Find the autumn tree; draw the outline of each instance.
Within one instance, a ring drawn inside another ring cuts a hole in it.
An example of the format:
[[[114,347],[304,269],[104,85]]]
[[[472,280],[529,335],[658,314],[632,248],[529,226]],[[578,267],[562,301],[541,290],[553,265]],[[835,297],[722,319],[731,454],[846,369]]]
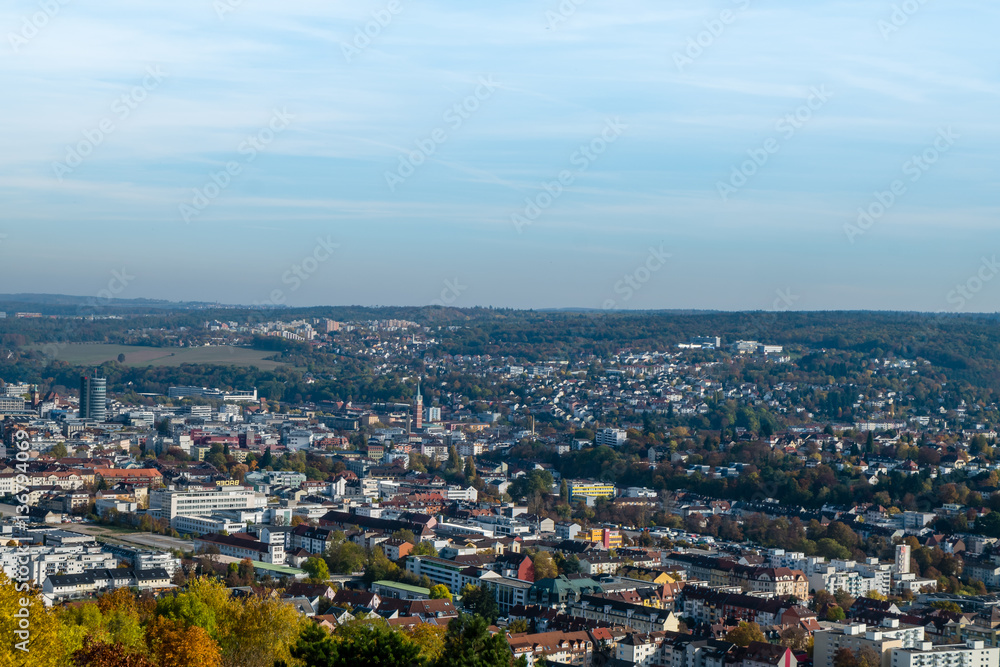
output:
[[[434,585],[430,590],[430,599],[446,599],[450,601],[452,600],[452,594],[446,585],[442,584]]]
[[[408,636],[421,650],[420,656],[426,665],[432,665],[442,657],[445,646],[444,640],[447,627],[425,623],[421,623],[408,630]]]
[[[765,642],[767,641],[760,627],[757,623],[743,621],[726,635],[726,640],[741,647],[746,647],[752,642]]]
[[[158,616],[147,628],[146,639],[148,647],[157,667],[221,667],[221,658],[217,642],[211,638],[205,630],[196,626],[185,627],[182,623]]]
[[[860,667],[857,658],[851,650],[846,648],[840,648],[835,654],[833,658],[833,667]]]
[[[559,571],[550,552],[540,551],[535,553],[532,557],[534,572],[534,581],[558,577]]]
[[[77,667],[158,667],[142,653],[135,652],[120,644],[107,643],[98,641],[92,638],[87,638],[81,648],[73,653],[71,664]],[[32,661],[32,665],[38,664]]]
[[[4,572],[0,569],[0,634],[4,639],[0,644],[0,666],[61,667],[64,663],[65,649],[60,639],[59,624],[56,615],[46,607],[40,596],[25,584],[11,581]]]

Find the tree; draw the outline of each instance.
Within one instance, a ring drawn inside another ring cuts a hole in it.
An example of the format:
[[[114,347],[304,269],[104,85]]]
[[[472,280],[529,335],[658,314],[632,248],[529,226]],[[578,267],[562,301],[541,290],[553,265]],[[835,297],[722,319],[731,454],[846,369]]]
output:
[[[490,625],[494,624],[499,616],[499,609],[493,591],[484,586],[475,586],[471,583],[465,585],[461,591],[461,602],[464,609],[483,618]]]
[[[55,614],[47,608],[39,595],[25,585],[13,582],[0,569],[0,636],[5,637],[0,646],[0,665],[30,665],[34,667],[54,667],[64,665],[64,648],[59,636],[59,623]],[[23,620],[27,623],[28,629],[24,628]],[[25,663],[26,656],[31,658]],[[18,617],[23,612],[26,616]]]
[[[488,622],[483,617],[466,614],[460,614],[458,618],[451,621],[445,634],[444,651],[442,656],[435,667],[510,667],[512,660],[509,645],[502,634],[489,635]]]
[[[518,619],[508,624],[507,631],[510,634],[528,633],[529,627],[527,620],[523,619]]]
[[[421,623],[408,630],[408,637],[421,648],[421,657],[425,665],[434,665],[441,657],[445,648],[444,639],[447,628],[443,626]]]
[[[851,650],[846,648],[841,648],[834,654],[833,663],[834,667],[860,667],[857,658]]]
[[[842,607],[836,606],[832,606],[828,608],[826,616],[826,620],[832,622],[837,622],[842,621],[846,619],[846,614]]]
[[[878,601],[884,601],[888,598],[875,589],[870,589],[866,594],[866,598]]]
[[[850,609],[853,605],[854,599],[845,589],[841,589],[835,592],[834,596],[838,605],[845,610]]]
[[[743,621],[726,635],[726,640],[741,647],[746,647],[752,642],[762,642],[766,643],[766,638],[759,625],[754,622],[747,622]]]
[[[780,635],[781,645],[786,646],[796,653],[807,650],[810,638],[809,633],[801,627],[789,627],[781,631]]]
[[[394,631],[382,622],[371,624],[351,624],[339,627],[331,641],[321,638],[312,630],[308,636],[313,641],[302,649],[298,643],[293,651],[293,655],[301,660],[311,656],[311,660],[306,661],[307,667],[338,667],[342,666],[373,667],[381,667],[385,665],[397,665],[401,667],[415,667],[421,664],[421,646],[402,633]]]
[[[421,541],[415,545],[415,548],[411,551],[411,555],[420,556],[438,557],[438,552],[431,542],[427,541]]]
[[[962,609],[957,603],[950,601],[936,601],[929,604],[932,608],[944,611],[956,613],[962,613]]]
[[[181,623],[160,617],[154,620],[147,629],[146,638],[150,653],[154,657],[157,667],[191,667],[195,666],[218,667],[222,664],[218,645],[202,628],[195,626],[186,627]]]
[[[534,554],[532,558],[534,571],[534,581],[539,581],[543,579],[556,578],[559,572],[550,552],[539,551]]]
[[[101,642],[88,637],[81,648],[72,654],[73,665],[80,667],[157,667],[145,655],[131,651],[121,645]],[[39,664],[34,661],[34,653],[31,665]]]
[[[364,549],[355,543],[346,541],[332,543],[326,554],[326,559],[330,571],[339,574],[352,574],[365,569],[366,555]]]
[[[454,598],[448,587],[442,584],[434,585],[430,590],[430,599],[446,599],[450,601]]]
[[[401,529],[394,532],[391,537],[396,539],[416,545],[418,540],[413,532],[408,529]]]
[[[64,458],[68,456],[68,451],[65,444],[62,442],[58,443],[50,449],[49,454],[54,458],[59,459]]]
[[[863,646],[858,653],[858,661],[859,667],[880,667],[881,663],[881,657],[880,653],[870,646]]]
[[[321,558],[313,556],[307,559],[302,565],[302,569],[309,574],[309,578],[323,582],[329,580],[330,574],[327,563]]]

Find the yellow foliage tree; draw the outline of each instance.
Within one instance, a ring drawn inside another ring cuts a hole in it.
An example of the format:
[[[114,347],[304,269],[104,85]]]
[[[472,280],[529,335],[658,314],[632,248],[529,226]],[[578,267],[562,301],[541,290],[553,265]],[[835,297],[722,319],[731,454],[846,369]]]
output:
[[[410,639],[420,647],[424,664],[434,664],[442,655],[444,651],[444,639],[447,628],[443,626],[434,625],[422,623],[413,627],[408,633]]]
[[[60,638],[58,621],[54,613],[46,608],[39,595],[25,584],[11,581],[0,569],[0,637],[4,638],[0,645],[0,667],[62,667],[65,663],[65,649]]]
[[[183,623],[158,616],[147,628],[146,641],[155,664],[159,667],[220,667],[221,659],[218,643],[211,638],[205,630],[197,626],[185,627]]]

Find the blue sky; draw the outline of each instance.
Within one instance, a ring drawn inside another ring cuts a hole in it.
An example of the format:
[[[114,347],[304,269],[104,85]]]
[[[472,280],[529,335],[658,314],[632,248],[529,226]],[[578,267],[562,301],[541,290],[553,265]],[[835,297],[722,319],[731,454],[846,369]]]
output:
[[[287,304],[427,304],[438,301],[458,306],[768,309],[789,292],[795,309],[1000,310],[1000,282],[989,261],[999,250],[998,5],[983,1],[709,1],[597,0],[474,4],[438,0],[375,2],[188,0],[27,2],[15,0],[0,7],[0,83],[5,91],[0,141],[0,291],[97,295],[122,268],[130,278],[119,296],[250,303],[268,301],[277,290]],[[858,207],[871,208],[896,180],[902,192],[866,230],[857,227]],[[925,154],[934,161],[915,168],[911,158]],[[354,40],[368,25],[371,43]],[[410,175],[400,159],[420,163]],[[753,172],[743,183],[732,170]]]

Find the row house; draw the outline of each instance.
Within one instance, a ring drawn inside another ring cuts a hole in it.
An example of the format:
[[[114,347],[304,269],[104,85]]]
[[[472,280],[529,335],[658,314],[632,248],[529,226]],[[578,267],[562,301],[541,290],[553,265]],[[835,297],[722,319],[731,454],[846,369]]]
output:
[[[522,633],[508,636],[507,640],[516,661],[523,656],[530,667],[540,660],[563,665],[575,665],[583,667],[590,664],[594,643],[590,635],[586,631],[572,632],[555,631],[535,634]]]
[[[632,604],[593,595],[582,595],[579,601],[567,603],[567,614],[574,617],[614,625],[620,625],[641,632],[654,632],[663,631],[676,632],[679,628],[679,620],[672,611]]]
[[[689,617],[700,623],[712,625],[728,621],[742,621],[755,622],[762,627],[778,625],[783,611],[793,605],[778,599],[767,599],[743,594],[723,592],[702,587],[688,586],[683,589],[680,606],[683,617]]]

